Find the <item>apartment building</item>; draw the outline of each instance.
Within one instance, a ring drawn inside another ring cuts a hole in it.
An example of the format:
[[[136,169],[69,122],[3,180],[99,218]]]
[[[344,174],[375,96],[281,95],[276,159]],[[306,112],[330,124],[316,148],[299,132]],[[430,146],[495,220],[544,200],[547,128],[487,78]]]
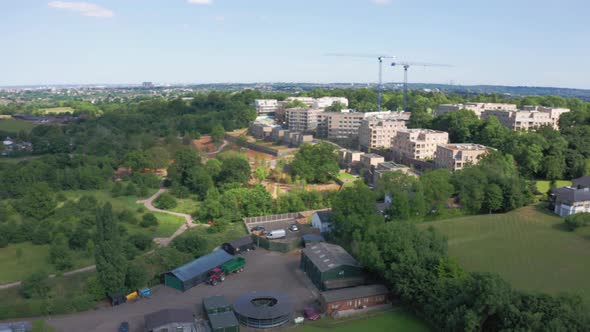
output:
[[[332,106],[336,101],[345,107],[348,107],[349,103],[348,99],[344,97],[324,97],[316,99],[315,99],[311,107],[314,108],[326,108]]]
[[[569,112],[569,109],[544,107],[540,106],[528,106],[523,110],[517,111],[495,110],[486,110],[482,115],[482,119],[494,116],[499,120],[501,124],[514,131],[522,131],[533,130],[536,128],[543,126],[550,126],[557,130],[559,129],[559,120],[562,114]]]
[[[448,112],[459,111],[457,110],[465,109],[473,111],[477,116],[481,118],[482,114],[487,110],[501,110],[516,111],[518,106],[514,104],[502,103],[466,103],[464,104],[442,104],[438,106],[434,113],[438,116],[442,115]]]
[[[462,144],[441,144],[437,146],[435,157],[435,164],[437,168],[446,168],[452,170],[459,170],[468,165],[474,165],[478,163],[481,157],[487,153],[491,149],[483,145],[468,143]]]
[[[309,97],[287,97],[282,104],[284,105],[296,100],[300,101],[307,105],[307,107],[312,108],[314,104],[315,100],[315,98]]]
[[[406,129],[406,123],[409,121],[410,113],[392,113],[388,115],[381,115],[369,116],[363,119],[358,130],[359,140],[360,145],[365,149],[378,148],[390,148],[391,146],[392,139],[399,130]]]
[[[441,144],[448,144],[448,132],[426,129],[403,129],[398,131],[396,136],[392,138],[391,145],[392,151],[398,158],[406,158],[422,160],[434,159],[436,155],[437,146]]]
[[[367,154],[362,154],[360,157],[360,163],[366,168],[371,169],[371,170],[375,168],[381,163],[385,162],[385,160],[383,156],[377,154],[371,153],[365,153]]]
[[[277,100],[273,99],[257,99],[254,101],[254,105],[258,114],[261,115],[267,115],[276,113],[279,107],[279,103]]]
[[[373,173],[372,183],[377,184],[378,182],[385,174],[393,172],[401,172],[408,175],[415,175],[408,166],[403,165],[392,162],[383,162],[379,163]]]
[[[324,112],[324,109],[302,108],[293,108],[285,110],[285,122],[287,123],[289,130],[294,131],[302,132],[316,130],[320,121],[320,114]]]

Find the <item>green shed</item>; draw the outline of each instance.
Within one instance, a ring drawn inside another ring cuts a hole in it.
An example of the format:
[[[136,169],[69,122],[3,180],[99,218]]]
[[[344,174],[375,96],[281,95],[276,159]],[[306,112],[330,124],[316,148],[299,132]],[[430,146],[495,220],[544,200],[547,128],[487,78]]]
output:
[[[185,291],[201,283],[206,281],[210,270],[223,264],[235,258],[223,250],[219,249],[192,261],[166,273],[164,279],[165,285],[169,287],[174,288],[181,291]]]
[[[226,312],[232,312],[234,307],[230,304],[225,297],[221,296],[213,296],[203,299],[203,308],[204,312],[208,315],[216,314]]]
[[[239,324],[233,311],[227,311],[225,312],[218,313],[209,315],[209,321],[213,332],[239,332],[240,328]]]
[[[347,252],[341,247],[336,245],[325,243],[317,243],[302,250],[300,267],[320,291],[356,286],[364,284],[364,273],[362,268],[358,262]]]

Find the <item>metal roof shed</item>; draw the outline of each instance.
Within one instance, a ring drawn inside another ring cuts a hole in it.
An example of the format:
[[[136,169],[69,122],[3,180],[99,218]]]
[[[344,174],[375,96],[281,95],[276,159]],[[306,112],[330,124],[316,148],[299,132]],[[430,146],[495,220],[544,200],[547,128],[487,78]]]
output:
[[[201,257],[166,273],[165,276],[165,285],[177,289],[181,291],[185,291],[193,287],[206,280],[208,272],[212,269],[221,265],[233,259],[233,257],[223,250],[216,250],[211,253]]]
[[[246,251],[254,249],[254,244],[252,239],[250,236],[246,236],[223,244],[222,248],[230,254],[234,255],[239,254]]]
[[[203,299],[203,308],[207,315],[216,314],[229,311],[233,311],[232,305],[228,302],[226,298],[222,296],[214,296]]]
[[[212,332],[239,332],[240,329],[239,324],[233,311],[224,312],[215,314],[209,316],[209,320],[211,325]]]

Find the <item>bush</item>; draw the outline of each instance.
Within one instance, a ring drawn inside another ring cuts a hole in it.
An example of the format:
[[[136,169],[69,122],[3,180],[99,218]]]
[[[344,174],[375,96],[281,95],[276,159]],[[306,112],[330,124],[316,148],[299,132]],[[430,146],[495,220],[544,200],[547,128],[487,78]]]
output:
[[[125,189],[124,195],[127,196],[135,196],[137,193],[137,188],[135,184],[133,183],[129,183]]]
[[[567,217],[566,216],[565,223],[566,227],[571,231],[575,231],[577,228],[584,227],[590,225],[590,213],[577,213],[579,214],[574,214]]]
[[[169,210],[175,208],[177,205],[177,203],[173,196],[167,193],[163,193],[154,201],[154,205],[158,208],[164,210]]]
[[[40,271],[34,273],[24,280],[23,281],[19,292],[23,297],[28,299],[35,298],[45,298],[48,294],[50,290],[49,284],[48,277],[44,272]]]
[[[126,210],[121,211],[118,216],[119,221],[128,223],[133,224],[137,224],[138,221],[134,214],[130,210],[124,209]]]
[[[142,233],[136,233],[138,234],[131,235],[128,239],[128,241],[132,244],[138,249],[142,251],[144,251],[150,247],[152,243],[152,241],[151,237],[146,234]]]
[[[150,213],[148,213],[144,215],[140,224],[142,227],[147,228],[152,226],[156,226],[158,225],[158,221],[154,214]]]

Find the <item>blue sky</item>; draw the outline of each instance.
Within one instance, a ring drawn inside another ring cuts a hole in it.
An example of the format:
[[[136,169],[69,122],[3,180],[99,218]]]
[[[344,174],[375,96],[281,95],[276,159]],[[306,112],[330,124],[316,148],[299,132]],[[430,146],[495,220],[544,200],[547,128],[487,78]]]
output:
[[[544,0],[322,0],[91,0],[87,2],[23,0],[0,0],[0,85],[66,83],[138,83],[144,81],[167,83],[243,82],[374,82],[377,78],[377,60],[369,58],[328,57],[326,53],[394,54],[401,60],[452,64],[452,68],[410,68],[410,82],[426,82],[468,84],[528,85],[590,88],[590,25],[587,20],[590,4],[587,0],[548,1]],[[386,67],[384,74],[385,81],[402,81],[402,70]]]

